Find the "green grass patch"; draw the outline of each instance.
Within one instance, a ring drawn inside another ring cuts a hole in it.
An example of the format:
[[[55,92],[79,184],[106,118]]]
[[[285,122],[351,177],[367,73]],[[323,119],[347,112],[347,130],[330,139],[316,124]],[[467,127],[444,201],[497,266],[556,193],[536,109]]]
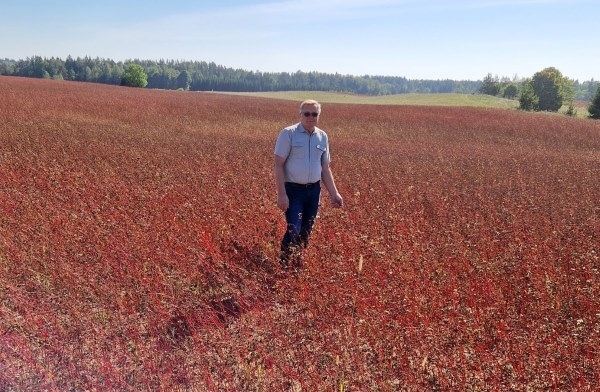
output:
[[[287,100],[300,101],[307,99],[315,99],[322,103],[366,104],[381,105],[406,105],[429,106],[457,106],[508,109],[518,109],[519,105],[518,99],[513,100],[481,94],[439,93],[417,94],[402,94],[378,96],[371,96],[354,94],[319,91],[284,91],[282,92],[227,92],[226,94],[240,95]],[[589,115],[587,108],[590,103],[577,100],[574,104],[576,112],[576,117],[585,118]],[[565,114],[568,109],[568,105],[564,105],[557,114]]]
[[[314,91],[286,91],[284,92],[260,92],[234,93],[232,94],[251,96],[298,101],[306,99],[315,99],[323,103],[373,104],[390,105],[408,105],[431,106],[462,106],[495,108],[516,109],[519,101],[479,94],[461,94],[455,93],[441,94],[403,94],[379,96],[371,96],[341,93]]]

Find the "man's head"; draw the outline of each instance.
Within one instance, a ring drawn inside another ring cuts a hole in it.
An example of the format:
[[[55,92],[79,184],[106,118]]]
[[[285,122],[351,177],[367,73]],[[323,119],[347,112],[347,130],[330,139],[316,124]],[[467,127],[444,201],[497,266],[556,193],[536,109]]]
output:
[[[321,113],[321,107],[320,103],[314,100],[304,100],[300,105],[301,123],[305,129],[311,132],[314,131],[316,125],[317,125],[320,113]]]

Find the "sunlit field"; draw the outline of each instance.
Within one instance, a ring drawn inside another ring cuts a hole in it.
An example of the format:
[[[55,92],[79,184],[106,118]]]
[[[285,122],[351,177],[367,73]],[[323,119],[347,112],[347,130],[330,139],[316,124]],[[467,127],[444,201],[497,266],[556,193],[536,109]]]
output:
[[[372,96],[320,91],[311,92],[297,91],[283,91],[281,92],[250,92],[228,93],[227,94],[288,100],[301,101],[308,96],[323,103],[337,103],[383,105],[441,106],[460,107],[496,108],[505,109],[519,109],[519,99],[509,99],[477,93],[439,93],[403,94]],[[588,108],[591,102],[583,101],[573,101],[573,117],[585,118],[589,116]],[[569,104],[565,102],[558,112],[544,112],[549,115],[566,115],[569,109]]]
[[[320,126],[329,132],[335,176],[346,205],[342,210],[330,208],[326,191],[302,271],[284,275],[277,264],[277,250],[285,223],[277,207],[271,163],[275,139],[280,129],[299,120],[297,101],[213,93],[158,91],[81,83],[0,77],[0,391],[9,391],[383,391],[423,391],[594,390],[600,377],[600,121],[521,112],[511,109],[442,106],[324,103]]]
[[[464,106],[486,108],[495,108],[514,109],[518,108],[519,104],[518,100],[511,100],[488,95],[478,94],[445,93],[433,94],[404,94],[372,96],[320,91],[314,92],[292,91],[285,91],[281,92],[253,92],[227,93],[237,95],[301,101],[307,96],[317,100],[323,103],[345,103],[379,105],[408,105],[431,106]]]

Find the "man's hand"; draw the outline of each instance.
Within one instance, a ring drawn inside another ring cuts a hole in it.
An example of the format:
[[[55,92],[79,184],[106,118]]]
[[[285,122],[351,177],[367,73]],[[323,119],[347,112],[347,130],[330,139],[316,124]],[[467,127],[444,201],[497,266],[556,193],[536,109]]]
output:
[[[278,195],[277,202],[277,204],[278,208],[284,212],[287,211],[287,210],[289,206],[289,200],[286,194],[285,193]]]
[[[343,206],[343,200],[342,196],[339,193],[335,193],[337,194],[331,195],[331,202],[333,207],[336,208],[342,208]]]

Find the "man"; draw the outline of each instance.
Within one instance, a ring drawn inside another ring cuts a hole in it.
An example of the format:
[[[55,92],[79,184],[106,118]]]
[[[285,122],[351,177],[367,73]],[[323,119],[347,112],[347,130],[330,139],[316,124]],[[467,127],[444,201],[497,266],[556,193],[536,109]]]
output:
[[[281,243],[281,255],[280,262],[285,267],[300,268],[301,262],[300,251],[307,246],[310,234],[317,215],[322,181],[327,189],[333,206],[340,209],[343,205],[343,200],[335,185],[334,178],[330,168],[330,156],[328,138],[327,134],[317,126],[322,106],[315,100],[306,100],[300,104],[300,122],[283,129],[276,140],[274,156],[274,173],[277,190],[277,205],[285,214],[287,228]]]

